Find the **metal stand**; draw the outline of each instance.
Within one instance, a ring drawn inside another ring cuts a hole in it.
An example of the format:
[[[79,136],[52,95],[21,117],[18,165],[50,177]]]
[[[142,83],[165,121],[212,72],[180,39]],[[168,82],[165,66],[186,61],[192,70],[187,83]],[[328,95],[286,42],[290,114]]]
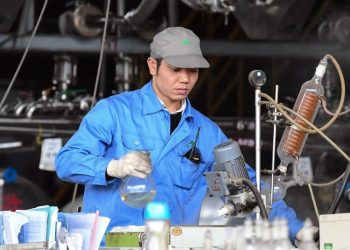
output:
[[[279,115],[278,111],[276,107],[274,107],[273,112],[273,138],[272,157],[272,168],[271,166],[272,173],[271,178],[270,205],[272,209],[273,196],[274,184],[274,176],[275,164],[276,146],[276,139],[277,129],[278,115]],[[278,97],[279,87],[280,86],[276,85],[275,92],[275,102],[278,103]]]
[[[248,77],[250,83],[254,88],[255,86],[255,159],[256,181],[256,186],[258,191],[260,192],[261,190],[260,185],[261,187],[261,124],[260,120],[261,116],[261,105],[260,103],[261,99],[260,95],[261,91],[261,86],[265,85],[266,79],[266,75],[263,71],[259,70],[255,70],[251,72],[250,73]],[[257,213],[257,218],[259,218],[261,214]]]
[[[255,158],[256,178],[256,183],[257,189],[260,193],[261,189],[260,187],[261,171],[261,124],[260,120],[261,114],[261,107],[260,103],[261,99],[259,95],[261,92],[260,88],[257,88],[255,91],[255,141]]]

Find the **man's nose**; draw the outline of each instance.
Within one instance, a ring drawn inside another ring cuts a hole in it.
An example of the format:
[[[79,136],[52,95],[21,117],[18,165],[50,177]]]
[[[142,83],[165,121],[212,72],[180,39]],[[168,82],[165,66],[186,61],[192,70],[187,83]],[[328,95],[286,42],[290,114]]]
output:
[[[184,83],[188,83],[190,78],[190,73],[188,69],[182,69],[180,72],[180,81]]]

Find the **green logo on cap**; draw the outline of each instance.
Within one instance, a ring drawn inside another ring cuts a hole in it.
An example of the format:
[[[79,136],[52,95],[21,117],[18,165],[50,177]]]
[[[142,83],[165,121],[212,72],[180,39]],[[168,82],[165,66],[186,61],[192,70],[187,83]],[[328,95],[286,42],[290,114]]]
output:
[[[188,39],[183,39],[182,42],[182,44],[186,45],[190,44],[190,40]]]

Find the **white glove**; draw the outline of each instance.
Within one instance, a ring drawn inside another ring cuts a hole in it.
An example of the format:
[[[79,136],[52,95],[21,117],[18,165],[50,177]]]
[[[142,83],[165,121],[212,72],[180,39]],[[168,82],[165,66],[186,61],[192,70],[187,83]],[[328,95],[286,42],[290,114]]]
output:
[[[307,237],[312,237],[308,234],[312,234],[313,235],[312,238],[317,234],[318,234],[319,230],[319,228],[315,226],[312,226],[308,229],[304,227],[301,228],[296,235],[296,240],[300,242],[304,241],[302,240],[309,238]]]
[[[152,170],[151,160],[148,153],[140,152],[130,152],[123,156],[118,160],[111,160],[107,167],[107,174],[112,177],[123,178],[129,175],[134,176],[141,178],[146,178],[148,174],[150,174]]]

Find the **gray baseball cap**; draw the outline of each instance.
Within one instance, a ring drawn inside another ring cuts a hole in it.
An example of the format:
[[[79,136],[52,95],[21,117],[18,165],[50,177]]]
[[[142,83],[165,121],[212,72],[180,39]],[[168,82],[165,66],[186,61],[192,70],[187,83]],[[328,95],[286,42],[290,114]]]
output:
[[[190,30],[182,27],[169,27],[155,35],[152,42],[150,46],[151,51],[150,56],[154,58],[160,58],[164,59],[167,63],[174,67],[179,68],[207,68],[210,66],[207,60],[203,56],[200,47],[200,41],[198,37]]]

